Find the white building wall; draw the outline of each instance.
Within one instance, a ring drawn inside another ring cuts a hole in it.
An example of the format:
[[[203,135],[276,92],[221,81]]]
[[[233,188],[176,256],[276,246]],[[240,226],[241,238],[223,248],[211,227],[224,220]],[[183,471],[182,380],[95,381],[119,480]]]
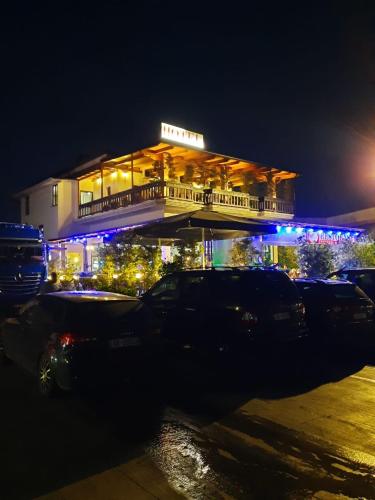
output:
[[[46,238],[50,240],[59,238],[65,227],[71,225],[78,213],[77,190],[77,181],[71,180],[55,180],[51,179],[51,181],[38,186],[21,197],[21,223],[30,224],[37,227],[43,225]],[[54,184],[58,184],[58,198],[56,206],[52,206],[52,188]],[[30,210],[29,215],[26,215],[26,196],[29,196],[29,204]]]
[[[52,207],[52,187],[53,183],[49,184],[45,184],[28,193],[29,199],[29,206],[30,210],[28,215],[26,215],[25,206],[26,208],[26,195],[22,197],[21,210],[21,223],[30,224],[36,227],[43,225],[45,234],[47,239],[51,239],[57,236],[58,232],[58,206]]]

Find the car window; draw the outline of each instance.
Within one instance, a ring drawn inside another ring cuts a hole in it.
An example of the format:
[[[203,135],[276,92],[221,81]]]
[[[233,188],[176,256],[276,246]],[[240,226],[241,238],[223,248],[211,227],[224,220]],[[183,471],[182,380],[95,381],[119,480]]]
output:
[[[277,299],[283,300],[283,299],[296,301],[300,298],[297,288],[285,273],[273,271],[250,271],[252,272],[228,273],[219,273],[216,277],[216,285],[213,290],[214,295],[222,300],[227,300],[242,301],[247,298],[254,300]]]
[[[186,275],[183,280],[181,292],[181,298],[186,301],[191,301],[198,302],[208,297],[209,293],[209,280],[208,276],[190,275]]]
[[[341,273],[336,273],[329,276],[329,279],[336,280],[349,280],[349,276],[347,272],[339,272]]]
[[[143,307],[142,301],[134,300],[121,300],[117,301],[112,301],[80,302],[67,304],[67,318],[66,320],[68,327],[76,331],[85,332],[85,334],[96,334],[98,331],[104,334],[110,334],[114,329],[118,329],[123,325],[128,325],[134,317]]]
[[[332,285],[328,285],[329,292],[335,299],[340,300],[345,299],[349,299],[366,298],[366,296],[363,292],[359,287],[352,284],[336,284]]]
[[[296,282],[296,284],[297,288],[301,295],[304,300],[312,300],[322,295],[322,291],[318,284],[314,283],[300,282]]]
[[[25,307],[20,315],[22,321],[26,323],[31,325],[31,324],[35,323],[36,319],[38,318],[38,314],[40,314],[40,308],[38,304],[34,302],[28,304],[28,307]]]
[[[364,272],[352,272],[350,275],[349,280],[356,284],[361,288],[365,290],[368,289],[373,289],[375,286],[375,275],[374,273]]]
[[[160,282],[151,290],[150,294],[153,299],[159,299],[161,300],[167,298],[172,300],[178,298],[178,281],[179,283],[178,277],[174,276],[168,276]]]
[[[49,297],[46,295],[40,297],[40,302],[43,312],[45,316],[45,320],[52,324],[58,325],[62,325],[65,317],[65,303],[63,300],[54,298],[53,297]]]

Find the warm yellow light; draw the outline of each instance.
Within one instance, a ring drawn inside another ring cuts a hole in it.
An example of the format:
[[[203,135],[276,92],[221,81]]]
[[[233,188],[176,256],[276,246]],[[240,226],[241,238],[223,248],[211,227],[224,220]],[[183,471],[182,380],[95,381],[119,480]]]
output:
[[[129,172],[125,172],[123,170],[121,174],[123,178],[127,179],[129,176]]]
[[[79,257],[75,257],[74,259],[74,263],[78,263],[79,261]]]
[[[99,186],[102,182],[102,179],[100,178],[99,177],[96,181],[96,182]]]
[[[119,275],[117,274],[113,274],[113,279],[118,279]]]
[[[74,275],[73,278],[75,280],[79,280],[79,276],[78,275]]]
[[[118,175],[117,171],[115,171],[111,173],[111,178],[113,179],[117,178]]]
[[[48,275],[48,280],[51,280],[52,279],[51,275]]]
[[[138,272],[135,274],[135,278],[137,279],[141,279],[143,275],[141,274],[143,273]]]
[[[60,278],[61,281],[64,281],[65,279],[65,275],[61,275]]]
[[[92,279],[96,280],[97,279],[97,275],[95,273],[92,277]]]

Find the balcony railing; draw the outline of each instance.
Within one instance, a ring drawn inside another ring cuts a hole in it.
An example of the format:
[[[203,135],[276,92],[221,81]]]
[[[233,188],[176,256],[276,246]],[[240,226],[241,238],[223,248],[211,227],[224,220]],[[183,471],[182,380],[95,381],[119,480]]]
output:
[[[167,181],[161,181],[141,186],[137,186],[132,189],[111,195],[79,206],[79,217],[83,217],[107,211],[141,203],[149,200],[168,199],[194,203],[202,206],[208,204],[216,205],[241,209],[246,209],[250,211],[266,211],[287,214],[294,214],[294,209],[293,204],[283,200],[266,197],[258,197],[244,193],[214,189],[208,191],[185,184]]]

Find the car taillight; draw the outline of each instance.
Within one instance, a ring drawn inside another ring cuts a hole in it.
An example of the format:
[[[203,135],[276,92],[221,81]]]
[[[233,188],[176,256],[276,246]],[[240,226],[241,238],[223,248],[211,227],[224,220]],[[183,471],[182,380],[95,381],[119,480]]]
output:
[[[244,312],[241,317],[241,322],[244,327],[249,328],[256,325],[258,321],[258,317],[253,313],[249,312]]]
[[[85,342],[90,341],[96,340],[96,338],[94,337],[85,337],[81,336],[71,333],[64,333],[59,336],[58,340],[60,344],[62,347],[66,347]]]

